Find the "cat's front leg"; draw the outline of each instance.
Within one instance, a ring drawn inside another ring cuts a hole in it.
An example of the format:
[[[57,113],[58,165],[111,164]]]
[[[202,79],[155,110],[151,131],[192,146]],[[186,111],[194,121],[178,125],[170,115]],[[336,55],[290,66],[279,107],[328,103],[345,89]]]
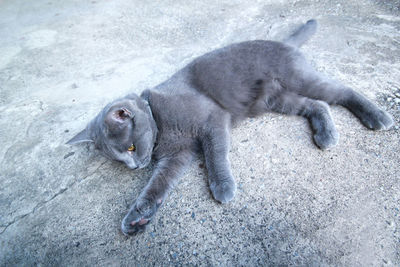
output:
[[[207,168],[208,174],[209,185],[213,195],[216,200],[222,203],[226,203],[233,199],[236,189],[236,184],[232,175],[228,155],[230,139],[229,134],[229,123],[227,123],[220,127],[214,127],[209,129],[204,135],[201,140]]]
[[[184,168],[190,161],[192,157],[191,152],[178,152],[160,160],[156,163],[156,167],[150,180],[136,201],[131,207],[129,211],[122,221],[121,230],[126,235],[131,235],[135,233],[144,231],[146,226],[154,216],[158,209],[164,201],[170,189],[172,189],[177,180]]]

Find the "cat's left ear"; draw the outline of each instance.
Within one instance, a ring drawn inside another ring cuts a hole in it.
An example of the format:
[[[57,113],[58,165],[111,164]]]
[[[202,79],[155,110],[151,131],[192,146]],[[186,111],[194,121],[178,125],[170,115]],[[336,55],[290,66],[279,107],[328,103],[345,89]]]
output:
[[[89,133],[87,128],[84,129],[84,130],[79,133],[66,143],[66,144],[70,144],[72,145],[85,142],[94,142],[90,137]]]

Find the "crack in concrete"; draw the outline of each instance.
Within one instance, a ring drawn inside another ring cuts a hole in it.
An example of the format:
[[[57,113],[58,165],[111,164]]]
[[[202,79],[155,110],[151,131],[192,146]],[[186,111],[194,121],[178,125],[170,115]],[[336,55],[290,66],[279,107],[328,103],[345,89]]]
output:
[[[89,177],[96,173],[98,169],[100,169],[103,165],[107,163],[107,161],[104,161],[92,172],[82,178],[81,180],[77,181],[78,180],[73,181],[70,185],[65,188],[61,189],[50,198],[47,200],[39,202],[31,211],[25,214],[16,217],[10,222],[5,225],[1,225],[0,227],[5,227],[3,228],[5,229],[1,230],[0,235],[4,233],[8,228],[8,227],[21,220],[29,215],[34,213],[36,210],[45,205],[54,199],[58,196],[62,194],[76,185],[84,181]]]

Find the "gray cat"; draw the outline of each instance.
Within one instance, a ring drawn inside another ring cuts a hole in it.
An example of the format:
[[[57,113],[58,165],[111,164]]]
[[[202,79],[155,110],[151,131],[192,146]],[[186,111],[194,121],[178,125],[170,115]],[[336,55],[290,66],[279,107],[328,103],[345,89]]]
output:
[[[376,130],[389,129],[393,123],[391,116],[361,95],[351,89],[316,72],[306,61],[298,49],[316,30],[317,24],[315,20],[310,20],[282,43],[262,40],[250,41],[235,44],[213,51],[197,58],[166,81],[152,89],[145,90],[140,97],[135,94],[130,94],[107,105],[84,129],[67,143],[92,142],[108,158],[123,162],[131,169],[143,168],[148,165],[152,157],[155,162],[155,170],[147,185],[122,221],[122,232],[128,235],[144,230],[147,225],[163,202],[185,167],[190,163],[193,156],[200,151],[204,154],[210,188],[215,199],[224,204],[234,197],[236,188],[228,157],[231,126],[247,117],[253,117],[269,111],[303,116],[309,120],[314,134],[313,138],[317,146],[322,149],[329,149],[338,143],[338,134],[331,116],[328,104],[337,104],[346,107],[368,128]]]

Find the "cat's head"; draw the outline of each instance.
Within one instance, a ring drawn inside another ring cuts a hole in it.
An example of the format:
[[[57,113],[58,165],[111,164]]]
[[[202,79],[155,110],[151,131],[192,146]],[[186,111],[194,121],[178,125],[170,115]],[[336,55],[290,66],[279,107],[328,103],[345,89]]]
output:
[[[157,133],[157,128],[150,109],[148,102],[139,97],[135,94],[131,94],[122,99],[118,99],[108,104],[87,126],[84,130],[67,142],[67,144],[75,144],[83,142],[91,142],[108,158],[125,163],[129,168],[133,169],[146,167],[150,161]]]

